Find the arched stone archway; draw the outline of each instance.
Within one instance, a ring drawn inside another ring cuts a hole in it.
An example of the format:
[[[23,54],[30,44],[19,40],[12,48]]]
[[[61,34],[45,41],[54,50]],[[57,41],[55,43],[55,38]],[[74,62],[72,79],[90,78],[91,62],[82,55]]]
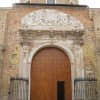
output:
[[[74,83],[73,85],[74,82],[75,70],[74,71],[76,64],[75,66],[75,62],[74,55],[70,49],[70,48],[65,47],[63,44],[56,43],[52,44],[50,43],[52,42],[48,42],[48,43],[43,44],[35,47],[30,50],[32,51],[28,54],[27,58],[27,62],[26,65],[27,63],[27,68],[26,69],[28,73],[29,77],[29,84],[31,84],[31,77],[30,79],[31,75],[30,77],[31,73],[30,74],[31,70],[31,67],[32,59],[38,51],[44,48],[52,47],[57,48],[63,51],[68,57],[70,61],[71,66],[70,64],[71,72],[71,76],[72,90],[72,97],[74,100],[74,90],[73,92],[74,88]],[[29,100],[30,100],[30,91],[31,85],[29,85]],[[25,73],[24,76],[26,76],[27,77]]]

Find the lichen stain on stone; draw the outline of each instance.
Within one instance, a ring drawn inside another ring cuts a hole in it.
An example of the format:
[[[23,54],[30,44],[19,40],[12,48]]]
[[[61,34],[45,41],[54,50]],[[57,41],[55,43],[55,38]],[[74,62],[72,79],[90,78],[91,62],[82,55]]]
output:
[[[19,64],[20,62],[20,47],[17,43],[14,48],[13,52],[11,56],[11,64]]]
[[[85,63],[87,64],[91,64],[94,68],[96,65],[96,57],[93,44],[88,43],[86,44],[85,44],[83,48],[84,54]]]

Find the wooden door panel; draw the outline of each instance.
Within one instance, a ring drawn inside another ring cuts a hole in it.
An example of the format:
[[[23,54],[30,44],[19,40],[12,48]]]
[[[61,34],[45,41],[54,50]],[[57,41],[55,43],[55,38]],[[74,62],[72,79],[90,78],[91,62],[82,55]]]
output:
[[[60,81],[64,81],[65,87],[64,85],[65,91],[65,100],[71,100],[71,68],[69,60],[66,54],[61,50],[56,48],[50,47],[51,48],[46,48],[42,49],[36,53],[36,54],[33,58],[32,62],[31,73],[31,100],[57,100],[57,82]]]

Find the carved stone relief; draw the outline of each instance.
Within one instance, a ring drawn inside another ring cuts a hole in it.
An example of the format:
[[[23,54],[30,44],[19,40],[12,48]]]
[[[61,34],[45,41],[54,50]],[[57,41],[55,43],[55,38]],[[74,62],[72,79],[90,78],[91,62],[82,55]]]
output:
[[[32,12],[26,16],[22,19],[22,23],[23,27],[22,28],[26,29],[30,29],[34,30],[32,29],[45,30],[68,30],[66,31],[71,30],[84,30],[84,26],[83,25],[80,21],[68,14],[61,12],[57,10],[42,9],[40,10],[39,10]]]

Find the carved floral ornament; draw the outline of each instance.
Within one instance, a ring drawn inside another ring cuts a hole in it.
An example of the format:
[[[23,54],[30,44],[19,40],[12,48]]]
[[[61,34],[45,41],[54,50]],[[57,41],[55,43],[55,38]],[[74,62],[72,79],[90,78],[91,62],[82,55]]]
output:
[[[32,12],[26,16],[22,19],[22,27],[23,25],[22,29],[35,30],[64,30],[71,31],[80,30],[84,30],[84,25],[78,20],[72,16],[70,15],[57,10],[51,9],[53,10],[49,9],[42,9],[40,10],[39,10]]]

